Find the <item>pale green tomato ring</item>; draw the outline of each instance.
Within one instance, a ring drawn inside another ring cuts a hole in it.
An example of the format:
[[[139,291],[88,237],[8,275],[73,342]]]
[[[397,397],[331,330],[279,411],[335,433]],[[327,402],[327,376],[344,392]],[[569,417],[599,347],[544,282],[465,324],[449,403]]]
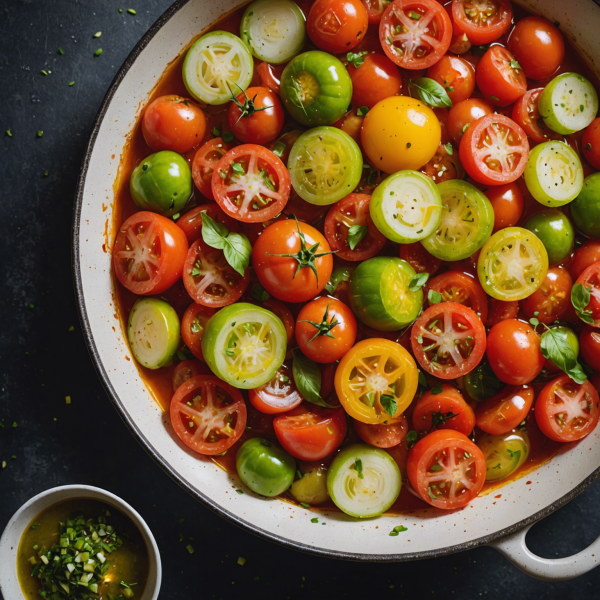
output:
[[[304,15],[299,7],[290,0],[257,0],[248,6],[242,18],[240,28],[240,37],[247,45],[254,56],[263,61],[273,64],[281,64],[291,59],[301,51],[306,41],[306,27]]]
[[[482,247],[491,235],[494,224],[494,212],[491,203],[482,192],[469,183],[459,180],[448,180],[437,185],[441,196],[442,206],[442,213],[441,220],[435,231],[421,241],[426,250],[439,259],[446,261],[456,261],[463,260],[469,257]]]
[[[367,518],[374,517],[383,513],[393,505],[400,493],[402,481],[400,471],[396,463],[388,453],[380,449],[364,444],[356,444],[345,448],[335,457],[328,471],[327,478],[327,488],[331,498],[338,508],[350,516],[360,518]]]
[[[485,434],[476,442],[483,454],[486,461],[486,481],[497,481],[506,478],[516,471],[526,460],[529,454],[530,448],[530,441],[526,431],[514,430],[506,434],[500,435]]]
[[[184,60],[182,72],[185,86],[192,97],[199,101],[212,105],[221,105],[231,100],[233,93],[237,94],[249,86],[253,75],[253,59],[249,49],[240,38],[228,32],[222,31],[213,31],[199,38],[188,51]]]
[[[131,350],[137,362],[148,369],[158,369],[170,364],[177,351],[180,341],[180,322],[176,312],[166,301],[155,298],[141,298],[134,304],[129,316],[127,328],[127,335]]]
[[[237,303],[224,308],[212,317],[207,324],[202,340],[203,356],[213,372],[232,386],[243,389],[251,389],[262,386],[271,380],[283,362],[287,348],[287,336],[282,321],[272,312],[248,303]]]
[[[430,235],[437,229],[442,217],[442,201],[439,189],[431,179],[418,171],[404,170],[387,177],[374,191],[370,203],[370,214],[374,223],[381,233],[394,242],[401,243],[410,243],[422,240]]]
[[[562,206],[574,200],[582,190],[584,183],[584,171],[580,160],[576,152],[565,143],[557,141],[549,141],[538,145],[531,151],[524,174],[525,181],[528,189],[534,198],[540,203],[547,206],[556,207]]]
[[[594,120],[598,111],[599,104],[597,92],[589,81],[581,75],[574,73],[563,73],[555,78],[547,85],[538,102],[538,108],[541,116],[550,129],[564,135],[571,134],[584,129]]]
[[[298,138],[291,149],[288,161],[288,168],[293,188],[303,200],[316,205],[327,205],[335,203],[353,192],[360,181],[362,173],[362,155],[358,144],[347,134],[339,129],[329,126],[320,126],[307,131]]]

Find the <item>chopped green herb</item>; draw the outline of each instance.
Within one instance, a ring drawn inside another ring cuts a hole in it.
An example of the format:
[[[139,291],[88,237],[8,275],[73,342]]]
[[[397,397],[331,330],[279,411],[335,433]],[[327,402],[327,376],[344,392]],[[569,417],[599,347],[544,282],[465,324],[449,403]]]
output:
[[[246,559],[242,557],[238,557],[237,561],[237,565],[238,564],[242,566],[246,563]]]
[[[5,132],[8,137],[12,137],[12,133],[10,128],[5,131],[7,132]]]
[[[136,15],[137,14],[135,9],[130,8],[126,10],[128,11],[127,12],[132,15]]]
[[[102,33],[101,31],[98,32],[93,35],[94,38],[98,38],[101,37]]]
[[[353,469],[357,472],[359,480],[360,479],[364,479],[362,461],[360,458],[356,458],[354,464],[349,467]]]
[[[57,51],[59,55],[64,55],[64,53],[61,47],[60,48],[59,46]]]
[[[43,136],[43,131],[41,130],[40,129],[37,133],[37,137],[40,138]]]
[[[194,553],[194,549],[190,544],[186,546],[186,548],[190,555]]]
[[[311,519],[311,523],[318,523],[318,518],[316,517]]]

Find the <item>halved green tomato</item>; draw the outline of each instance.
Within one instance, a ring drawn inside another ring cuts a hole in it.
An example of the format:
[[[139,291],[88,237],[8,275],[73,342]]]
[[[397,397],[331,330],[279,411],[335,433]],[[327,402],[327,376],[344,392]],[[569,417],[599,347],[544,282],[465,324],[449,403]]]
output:
[[[216,375],[234,387],[245,389],[251,389],[262,386],[272,379],[284,360],[287,346],[287,337],[285,328],[281,320],[273,313],[263,308],[247,303],[236,303],[223,308],[209,320],[202,338],[202,350],[205,361]]]
[[[540,287],[548,270],[548,254],[543,244],[537,236],[530,231],[519,227],[513,227],[500,230],[491,237],[483,247],[479,257],[477,269],[480,282],[487,294],[499,300],[508,301],[517,301],[528,297]]]
[[[392,257],[374,257],[360,263],[350,278],[349,293],[350,304],[355,315],[366,325],[380,331],[397,331],[413,322],[418,316],[422,309],[423,303],[423,295],[422,288],[412,292],[408,287],[417,274],[409,263],[401,259]]]
[[[494,481],[503,479],[509,476],[517,470],[525,461],[529,455],[530,445],[530,441],[526,431],[514,430],[504,435],[494,435],[486,434],[477,440],[477,445],[482,451],[486,461],[486,481]]]
[[[556,207],[564,205],[575,199],[581,191],[584,183],[584,174],[581,162],[576,152],[565,143],[557,141],[549,141],[536,146],[530,153],[527,165],[524,172],[524,177],[528,190],[539,203],[547,206]]]
[[[201,36],[189,49],[184,60],[182,72],[184,84],[191,96],[197,100],[213,105],[223,104],[231,100],[233,93],[237,94],[249,86],[253,75],[253,59],[249,49],[240,38],[226,31],[214,31]]]
[[[441,220],[435,231],[421,242],[428,252],[439,259],[447,261],[456,261],[466,259],[482,247],[491,235],[494,224],[494,213],[492,205],[484,194],[472,185],[466,182],[458,180],[447,180],[437,185],[440,193],[443,207]]]
[[[400,494],[402,480],[400,471],[394,459],[385,451],[366,444],[354,444],[341,451],[332,462],[327,475],[327,486],[330,497],[339,509],[352,517],[365,518],[373,517],[383,513],[391,507]]]
[[[354,191],[360,180],[362,173],[362,156],[359,146],[348,134],[334,127],[323,126],[308,130],[297,139],[291,150],[288,161],[288,168],[293,188],[303,200],[316,205],[327,205],[335,203]]]
[[[385,179],[374,191],[370,203],[370,215],[378,230],[389,239],[398,243],[412,243],[423,239],[432,234],[438,226],[442,217],[442,199],[437,185],[428,177],[417,171],[405,170],[396,173]]]

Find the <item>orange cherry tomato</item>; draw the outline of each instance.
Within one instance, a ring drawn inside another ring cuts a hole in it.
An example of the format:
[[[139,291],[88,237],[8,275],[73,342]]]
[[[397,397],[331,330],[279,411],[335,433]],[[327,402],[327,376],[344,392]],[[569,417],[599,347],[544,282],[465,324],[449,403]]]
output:
[[[528,386],[509,386],[497,394],[481,403],[476,409],[476,425],[483,431],[495,435],[505,434],[516,428],[528,415],[534,400],[534,390]]]
[[[577,280],[582,273],[590,266],[595,263],[600,261],[600,240],[589,240],[577,249],[567,267],[574,281]]]
[[[436,429],[450,429],[468,436],[472,432],[475,425],[475,415],[471,407],[467,404],[458,389],[449,384],[444,384],[434,394],[432,390],[426,391],[416,404],[412,417],[413,428],[420,434],[427,434]]]

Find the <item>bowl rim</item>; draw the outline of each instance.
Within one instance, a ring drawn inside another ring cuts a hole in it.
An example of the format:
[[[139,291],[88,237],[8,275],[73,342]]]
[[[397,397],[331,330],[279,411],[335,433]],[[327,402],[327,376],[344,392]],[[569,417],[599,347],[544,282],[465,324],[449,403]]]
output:
[[[224,508],[193,486],[188,480],[171,468],[137,426],[126,410],[114,388],[101,360],[92,332],[85,304],[85,298],[80,269],[80,223],[86,178],[91,157],[105,115],[116,91],[137,58],[163,26],[190,0],[176,0],[153,24],[134,47],[119,69],[108,89],[95,118],[89,140],[83,158],[75,194],[72,228],[72,268],[77,306],[84,339],[94,366],[104,388],[121,418],[132,434],[156,463],[175,481],[198,501],[226,520],[264,539],[291,549],[323,557],[365,562],[404,562],[448,555],[491,543],[535,523],[559,509],[581,493],[600,477],[600,467],[556,501],[544,508],[502,530],[455,545],[428,551],[388,554],[366,554],[325,549],[294,541],[267,531]],[[600,6],[600,0],[591,0],[595,5]]]

